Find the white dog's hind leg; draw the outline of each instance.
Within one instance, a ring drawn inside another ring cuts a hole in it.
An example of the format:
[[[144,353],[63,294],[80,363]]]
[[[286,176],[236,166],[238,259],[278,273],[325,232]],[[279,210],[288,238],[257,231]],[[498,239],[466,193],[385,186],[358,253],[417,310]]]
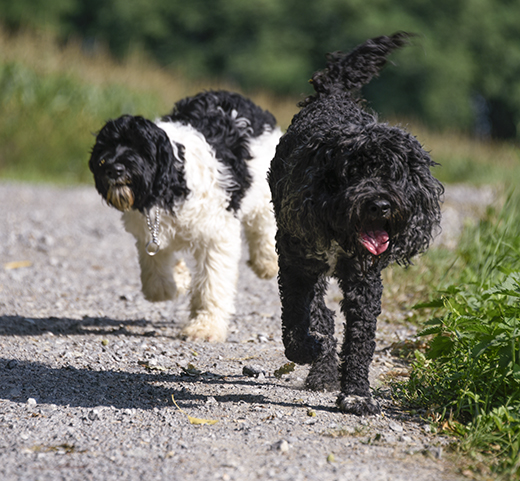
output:
[[[177,295],[183,295],[187,293],[190,288],[191,284],[191,275],[189,270],[184,260],[185,259],[179,259],[176,263],[174,267],[173,274],[174,281],[176,285],[177,289]]]
[[[270,205],[266,205],[261,209],[256,210],[244,217],[243,221],[244,229],[249,248],[249,254],[250,258],[248,264],[258,277],[262,279],[268,279],[274,277],[278,271],[278,260],[275,248],[275,234],[276,230],[275,221]]]
[[[240,235],[240,225],[238,221],[227,223],[223,232],[219,232],[220,238],[213,237],[198,243],[194,255],[197,266],[192,281],[192,292],[190,320],[181,333],[191,340],[205,340],[213,342],[220,342],[226,340],[229,320],[234,311],[234,307],[238,274],[238,266],[241,248]]]

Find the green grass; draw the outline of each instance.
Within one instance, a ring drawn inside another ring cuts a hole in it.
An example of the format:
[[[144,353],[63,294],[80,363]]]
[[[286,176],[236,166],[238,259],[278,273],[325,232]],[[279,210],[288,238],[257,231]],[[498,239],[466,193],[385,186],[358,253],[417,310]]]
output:
[[[429,340],[426,353],[416,351],[409,381],[394,385],[395,396],[408,407],[423,410],[437,423],[440,429],[460,437],[458,449],[476,459],[474,467],[491,466],[492,473],[498,479],[520,479],[520,238],[517,233],[520,222],[520,195],[511,194],[500,213],[490,211],[477,227],[467,230],[456,253],[460,268],[453,271],[452,283],[439,291],[437,298],[416,307],[434,309],[436,315],[425,322],[425,326],[420,335]]]
[[[0,29],[0,178],[27,181],[74,183],[92,181],[87,164],[94,138],[92,134],[99,130],[109,118],[114,118],[123,114],[142,115],[151,119],[169,112],[175,101],[204,89],[233,88],[211,80],[202,84],[191,82],[150,62],[144,55],[136,51],[125,61],[116,61],[102,51],[87,55],[82,49],[81,43],[72,41],[64,46],[45,33],[23,32],[16,35],[8,35]],[[280,99],[262,92],[255,92],[250,96],[261,105],[275,114],[282,126],[287,126],[296,110],[297,99]]]
[[[35,71],[16,63],[7,63],[0,66],[0,169],[2,177],[34,181],[85,182],[90,178],[86,166],[89,151],[94,141],[93,133],[109,118],[126,113],[140,113],[153,116],[158,110],[158,97],[153,95],[135,94],[120,86],[100,87],[81,83],[65,75],[38,75]]]
[[[88,154],[93,142],[92,133],[100,129],[106,120],[124,114],[140,114],[150,117],[167,113],[178,99],[204,89],[219,88],[236,89],[213,79],[200,83],[194,83],[153,63],[141,53],[135,52],[124,61],[116,61],[101,49],[90,55],[84,52],[80,42],[59,43],[50,35],[39,32],[23,32],[9,35],[0,29],[0,178],[36,181],[73,182],[86,182],[91,178],[87,166]],[[458,182],[512,184],[520,182],[520,165],[518,149],[506,143],[478,142],[466,136],[452,132],[436,133],[423,128],[419,122],[404,125],[415,134],[441,165],[435,169],[435,174],[442,182]],[[286,128],[297,109],[298,98],[279,98],[265,92],[247,92],[252,99],[275,115],[282,128]]]
[[[410,124],[410,129],[417,137],[426,149],[430,151],[433,159],[440,165],[434,169],[435,176],[443,183],[470,183],[476,185],[492,184],[505,185],[516,185],[520,180],[520,152],[514,143],[476,139],[458,132],[450,131],[438,132],[425,129],[420,123]]]

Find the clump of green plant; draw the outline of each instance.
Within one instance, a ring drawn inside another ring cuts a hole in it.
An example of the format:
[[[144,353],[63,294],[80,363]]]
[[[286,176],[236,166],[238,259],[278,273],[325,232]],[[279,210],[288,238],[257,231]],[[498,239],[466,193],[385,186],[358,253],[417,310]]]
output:
[[[518,234],[520,197],[516,194],[509,197],[503,209],[497,214],[492,212],[474,229],[468,232],[457,253],[464,260],[458,281],[444,289],[436,299],[416,307],[435,309],[437,316],[427,321],[421,336],[430,339],[427,353],[416,351],[409,381],[394,386],[396,395],[411,407],[425,409],[441,427],[461,436],[460,447],[467,452],[474,450],[486,458],[500,476],[513,479],[520,474],[520,244]]]
[[[520,272],[514,272],[489,288],[480,290],[475,285],[451,286],[440,299],[423,305],[427,307],[443,307],[445,312],[444,316],[434,318],[426,322],[426,328],[421,332],[421,336],[434,335],[426,355],[417,354],[418,360],[424,369],[430,360],[435,360],[445,373],[441,384],[435,383],[433,390],[455,417],[462,419],[471,419],[494,408],[520,401]],[[418,376],[425,381],[427,375],[422,368],[420,372],[415,371],[414,380]]]

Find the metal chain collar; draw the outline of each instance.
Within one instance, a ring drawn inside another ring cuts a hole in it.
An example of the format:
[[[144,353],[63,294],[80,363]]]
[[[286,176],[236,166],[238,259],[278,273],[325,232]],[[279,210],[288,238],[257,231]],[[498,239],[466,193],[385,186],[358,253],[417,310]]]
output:
[[[146,216],[147,223],[152,239],[146,244],[146,251],[148,255],[153,256],[157,254],[160,248],[160,242],[158,237],[159,233],[160,211],[159,207],[155,207],[155,220],[153,225],[150,216],[150,212]]]

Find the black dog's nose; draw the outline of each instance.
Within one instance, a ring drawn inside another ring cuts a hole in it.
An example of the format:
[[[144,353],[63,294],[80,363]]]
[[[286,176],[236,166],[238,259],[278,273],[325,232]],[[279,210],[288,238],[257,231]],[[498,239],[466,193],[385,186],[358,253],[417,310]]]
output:
[[[125,170],[125,168],[123,164],[117,163],[112,163],[114,164],[109,164],[106,168],[106,175],[111,179],[115,180],[121,177]]]
[[[378,199],[370,203],[368,207],[368,212],[372,217],[377,218],[386,218],[390,212],[391,207],[390,203],[386,200],[382,199]]]

